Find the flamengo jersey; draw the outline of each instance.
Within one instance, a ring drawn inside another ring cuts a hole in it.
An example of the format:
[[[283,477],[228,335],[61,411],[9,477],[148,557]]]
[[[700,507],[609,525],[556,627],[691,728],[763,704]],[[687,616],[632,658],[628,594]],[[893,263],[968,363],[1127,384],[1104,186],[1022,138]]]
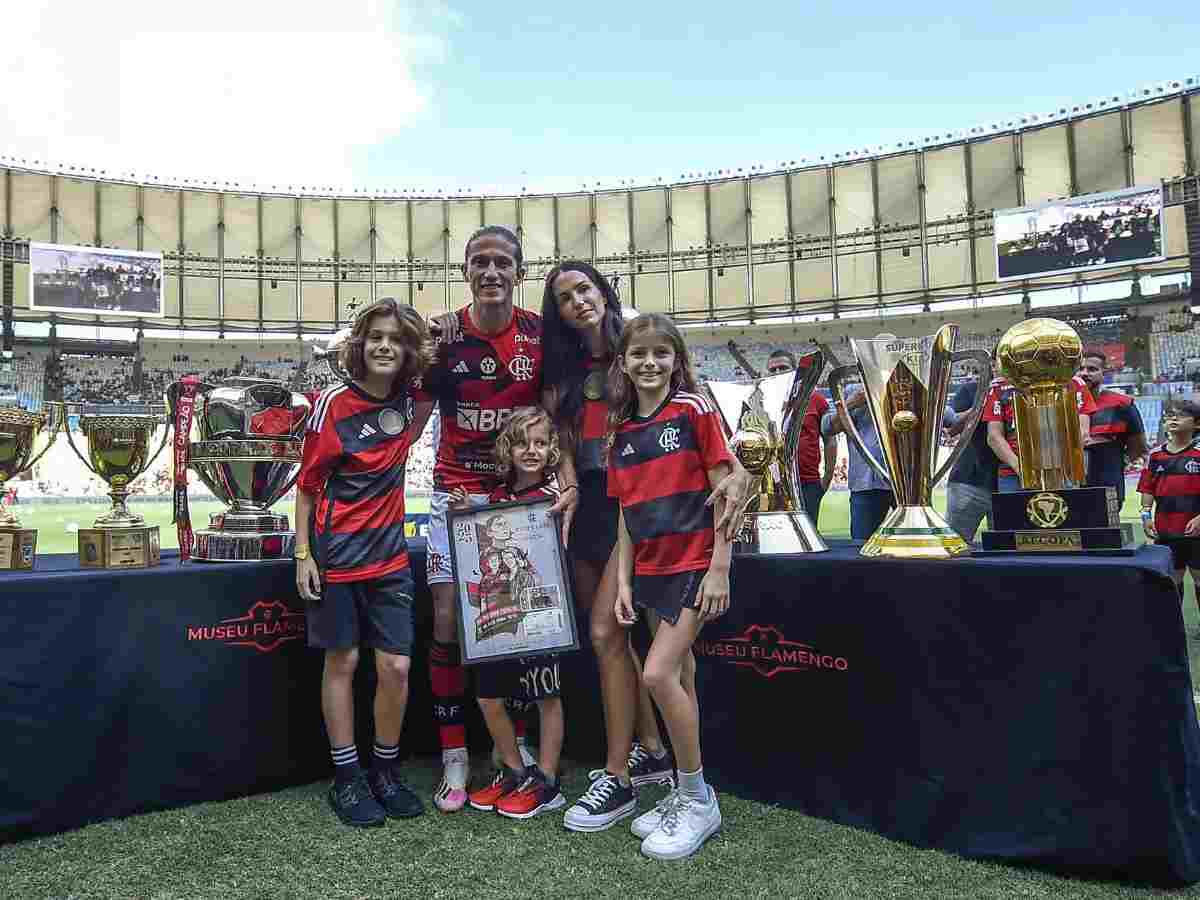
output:
[[[619,500],[627,528],[634,546],[634,573],[640,575],[661,575],[709,568],[714,548],[713,509],[704,505],[711,491],[707,472],[722,462],[733,463],[718,417],[708,401],[695,393],[672,393],[654,415],[627,420],[616,432],[609,456],[608,493]]]
[[[557,500],[561,494],[550,478],[515,493],[508,485],[501,485],[494,489],[488,497],[488,504],[493,504],[505,502],[546,497]]]
[[[820,433],[820,421],[830,407],[829,401],[822,394],[815,392],[811,395],[808,407],[804,415],[796,453],[799,471],[800,482],[819,483],[821,476],[820,467],[822,456],[822,441]]]
[[[602,390],[601,398],[594,400],[588,399],[585,392],[580,420],[578,443],[575,458],[575,469],[580,476],[592,472],[603,471],[606,465],[605,450],[607,435],[609,406],[607,400],[607,360],[594,360],[589,357],[584,364],[588,379],[599,379]]]
[[[542,380],[542,326],[540,315],[515,307],[509,327],[496,336],[485,336],[472,325],[467,307],[457,311],[458,333],[450,344],[439,334],[436,361],[423,377],[414,382],[413,396],[417,402],[432,401],[438,404],[441,425],[434,471],[434,488],[445,493],[459,486],[474,494],[486,493],[496,471],[492,454],[498,433],[516,408],[539,404]]]
[[[410,448],[408,397],[403,390],[385,400],[376,399],[349,381],[324,390],[315,404],[303,445],[303,459],[297,487],[308,494],[319,495],[314,517],[316,557],[328,582],[352,582],[374,579],[409,566],[404,525],[405,466]]]
[[[1184,538],[1187,523],[1200,514],[1200,438],[1196,438],[1182,450],[1171,452],[1165,443],[1152,450],[1147,465],[1140,478],[1137,489],[1141,493],[1155,496],[1155,528],[1161,538]]]
[[[984,403],[981,422],[1003,421],[1006,440],[1015,455],[1019,455],[1017,432],[1015,418],[1015,396],[1016,390],[1005,377],[993,379],[989,393]],[[1080,415],[1093,415],[1096,411],[1097,407],[1085,382],[1078,376],[1073,376],[1071,382],[1076,392],[1077,408]],[[1016,476],[1016,472],[1006,465],[1000,464],[998,470],[998,476]]]

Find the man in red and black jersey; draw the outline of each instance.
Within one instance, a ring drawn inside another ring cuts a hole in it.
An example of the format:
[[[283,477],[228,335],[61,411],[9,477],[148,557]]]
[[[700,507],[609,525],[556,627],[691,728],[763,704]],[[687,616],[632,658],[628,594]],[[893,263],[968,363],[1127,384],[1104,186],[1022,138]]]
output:
[[[399,741],[406,706],[413,635],[413,587],[404,528],[405,466],[414,434],[409,429],[409,384],[429,365],[433,352],[428,330],[419,315],[390,298],[373,303],[358,316],[343,355],[352,380],[327,388],[318,398],[308,424],[296,499],[297,588],[310,607],[307,617],[308,644],[326,651],[320,696],[336,774],[327,800],[344,823],[355,826],[380,825],[387,816],[403,818],[421,814],[423,805],[397,774]],[[369,775],[362,772],[354,737],[353,680],[361,645],[373,648],[378,679],[375,703],[375,743]]]
[[[1176,583],[1182,594],[1184,569],[1190,569],[1194,585],[1200,588],[1200,440],[1195,432],[1200,422],[1200,404],[1192,399],[1172,399],[1164,409],[1163,418],[1168,437],[1167,441],[1153,450],[1139,481],[1138,490],[1141,495],[1143,524],[1146,535],[1169,547],[1173,556]]]
[[[433,799],[441,811],[457,811],[466,804],[469,765],[464,724],[465,677],[458,645],[454,589],[452,583],[446,516],[451,491],[465,491],[473,505],[483,505],[495,479],[494,446],[499,433],[514,409],[540,403],[542,383],[542,329],[539,315],[513,306],[513,293],[524,274],[522,250],[517,236],[502,226],[488,226],[477,231],[467,242],[462,272],[473,297],[469,306],[436,318],[432,328],[437,344],[437,358],[415,389],[414,434],[420,435],[436,402],[440,414],[427,552],[427,578],[434,604],[434,632],[430,658],[430,675],[445,772]]]
[[[984,404],[981,419],[987,426],[987,443],[999,460],[998,477],[998,492],[1011,492],[1021,490],[1018,442],[1015,414],[1015,387],[1004,377],[994,379]],[[1086,383],[1079,377],[1075,375],[1072,380],[1079,417],[1079,427],[1082,440],[1086,445],[1090,429],[1090,418],[1097,408]]]
[[[821,420],[831,407],[823,394],[813,391],[802,424],[796,456],[799,473],[799,485],[806,512],[814,525],[818,525],[820,504],[831,483],[837,457],[837,435],[821,436]],[[791,352],[783,349],[779,349],[772,352],[767,362],[767,373],[773,375],[793,371],[797,364]],[[825,467],[822,472],[822,456]]]
[[[1146,455],[1147,447],[1142,418],[1132,397],[1104,387],[1104,374],[1107,358],[1101,350],[1089,350],[1084,353],[1078,376],[1087,383],[1097,408],[1091,416],[1089,440],[1085,448],[1087,459],[1087,485],[1094,487],[1113,487],[1117,489],[1120,503],[1125,503],[1125,468],[1127,463],[1140,464]]]

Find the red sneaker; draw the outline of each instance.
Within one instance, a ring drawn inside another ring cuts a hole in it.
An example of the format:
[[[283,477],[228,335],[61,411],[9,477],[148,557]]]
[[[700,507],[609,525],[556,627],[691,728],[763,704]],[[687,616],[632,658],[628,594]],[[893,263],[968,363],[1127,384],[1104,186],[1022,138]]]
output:
[[[534,767],[519,789],[503,796],[495,803],[495,809],[500,815],[517,819],[528,819],[544,812],[560,808],[565,805],[565,800],[557,784],[550,785],[541,771]]]
[[[501,767],[496,773],[490,784],[469,794],[469,803],[472,808],[482,811],[491,811],[496,808],[497,801],[507,795],[516,791],[521,785],[520,775],[507,767]]]

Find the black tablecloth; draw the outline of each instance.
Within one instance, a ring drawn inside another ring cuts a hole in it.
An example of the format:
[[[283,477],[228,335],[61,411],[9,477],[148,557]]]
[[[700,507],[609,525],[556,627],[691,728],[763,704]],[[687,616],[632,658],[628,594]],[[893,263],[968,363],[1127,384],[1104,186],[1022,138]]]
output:
[[[1144,547],[1133,557],[1110,558],[1053,556],[966,559],[942,563],[860,559],[852,546],[837,544],[829,553],[802,557],[740,557],[735,560],[732,610],[705,628],[696,647],[706,773],[718,789],[966,856],[1028,860],[1160,881],[1200,879],[1200,743],[1180,604],[1169,576],[1169,554],[1163,547]]]

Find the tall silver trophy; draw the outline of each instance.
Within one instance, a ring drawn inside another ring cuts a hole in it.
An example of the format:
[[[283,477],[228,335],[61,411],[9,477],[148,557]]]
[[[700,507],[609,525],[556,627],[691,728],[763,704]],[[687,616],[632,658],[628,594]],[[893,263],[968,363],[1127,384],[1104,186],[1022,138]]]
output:
[[[797,454],[805,414],[825,364],[825,353],[816,351],[801,357],[795,370],[746,382],[705,381],[703,386],[718,410],[732,451],[746,470],[756,479],[756,487],[733,548],[735,552],[767,554],[824,552],[828,548],[805,510],[800,484]]]
[[[216,384],[173,384],[167,396],[178,424],[181,408],[192,407],[182,449],[186,463],[215,495],[227,504],[227,509],[211,514],[209,528],[196,531],[193,558],[203,561],[259,560],[291,556],[295,540],[287,515],[271,512],[269,507],[287,493],[299,476],[304,431],[311,408],[309,400],[281,383],[255,378],[233,377]],[[181,449],[177,444],[177,477]],[[186,523],[186,499],[183,517]]]

